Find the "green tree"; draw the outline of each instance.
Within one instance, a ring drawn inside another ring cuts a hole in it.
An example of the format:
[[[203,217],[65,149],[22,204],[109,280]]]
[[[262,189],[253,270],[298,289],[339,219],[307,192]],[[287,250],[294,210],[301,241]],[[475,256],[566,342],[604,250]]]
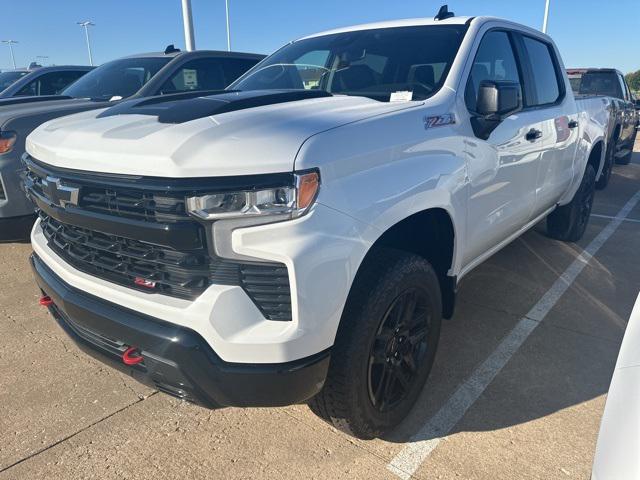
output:
[[[625,76],[626,81],[629,86],[630,89],[635,92],[640,92],[640,70],[637,71],[629,73]]]

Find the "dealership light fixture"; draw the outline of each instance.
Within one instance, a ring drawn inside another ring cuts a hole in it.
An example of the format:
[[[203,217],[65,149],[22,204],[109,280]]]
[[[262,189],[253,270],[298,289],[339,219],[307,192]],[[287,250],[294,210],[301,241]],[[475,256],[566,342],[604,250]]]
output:
[[[92,54],[88,29],[89,26],[95,26],[95,24],[90,21],[80,21],[82,22],[77,22],[77,24],[83,27],[85,31],[86,42],[88,51],[90,65],[93,66]]]
[[[230,27],[229,14],[229,1],[225,0],[226,17],[226,21],[227,41],[227,51],[231,51]]]
[[[196,47],[195,46],[193,23],[191,5],[191,0],[182,0],[182,6],[183,20],[185,41],[186,51],[194,51]]]
[[[13,40],[2,40],[1,42],[8,45],[10,50],[11,60],[12,60],[13,68],[16,69],[16,64],[13,49],[13,45],[18,43],[17,41]]]
[[[548,21],[550,4],[550,0],[546,0],[544,17],[543,24],[542,32],[546,34],[547,32]]]

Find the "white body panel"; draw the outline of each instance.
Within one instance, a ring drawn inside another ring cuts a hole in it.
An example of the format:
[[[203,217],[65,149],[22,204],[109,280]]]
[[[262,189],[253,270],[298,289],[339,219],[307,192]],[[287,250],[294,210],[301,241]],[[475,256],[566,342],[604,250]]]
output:
[[[639,295],[627,326],[610,386],[597,444],[592,476],[592,480],[623,480],[640,478],[640,458],[638,454],[640,450],[640,347],[640,295]]]
[[[98,172],[169,177],[209,177],[281,172],[319,168],[321,179],[320,193],[311,212],[298,220],[235,230],[231,238],[235,253],[283,263],[288,266],[292,295],[293,321],[287,323],[266,321],[240,288],[212,285],[195,302],[136,292],[76,271],[50,251],[37,223],[31,237],[37,254],[60,276],[73,286],[134,310],[197,330],[225,361],[263,363],[289,361],[315,354],[333,345],[344,305],[354,278],[369,248],[392,226],[415,213],[434,208],[445,210],[452,221],[455,234],[454,255],[448,275],[460,277],[526,230],[558,204],[570,201],[582,178],[587,159],[595,143],[603,138],[602,128],[590,112],[578,110],[568,82],[565,99],[553,108],[522,111],[506,119],[485,141],[473,134],[464,100],[464,88],[481,36],[491,28],[510,28],[550,41],[537,31],[498,19],[476,18],[471,23],[442,90],[427,100],[387,104],[364,98],[340,96],[247,109],[174,125],[158,123],[154,116],[126,115],[95,119],[99,112],[76,115],[44,124],[29,137],[26,150],[35,158],[53,166]],[[425,117],[453,114],[456,123],[426,129]],[[559,134],[557,119],[578,119],[579,128]],[[432,20],[365,26],[357,28],[388,28],[405,25],[430,25]],[[532,126],[543,130],[544,137],[533,144],[523,138]],[[452,19],[445,22],[465,23],[467,19]],[[601,107],[585,103],[588,109]]]

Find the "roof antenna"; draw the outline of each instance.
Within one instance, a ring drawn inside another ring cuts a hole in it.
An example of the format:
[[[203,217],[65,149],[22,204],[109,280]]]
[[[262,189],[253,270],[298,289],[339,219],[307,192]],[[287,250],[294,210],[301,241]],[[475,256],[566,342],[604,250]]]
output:
[[[448,5],[444,4],[446,5],[441,6],[437,14],[434,18],[434,20],[438,21],[447,19],[455,16],[455,14],[454,13],[449,11],[448,9]]]
[[[174,44],[171,44],[167,46],[164,52],[164,54],[168,54],[180,52],[180,49],[175,47]]]

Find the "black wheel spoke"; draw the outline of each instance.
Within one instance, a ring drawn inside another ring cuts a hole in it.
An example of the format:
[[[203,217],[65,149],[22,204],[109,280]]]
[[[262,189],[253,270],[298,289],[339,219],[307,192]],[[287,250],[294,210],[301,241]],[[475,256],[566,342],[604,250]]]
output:
[[[406,295],[402,306],[401,325],[404,326],[411,325],[416,307],[417,303],[417,300],[415,292],[410,292],[412,293]]]
[[[417,369],[414,357],[413,356],[413,352],[409,352],[403,359],[404,363],[406,364],[408,368],[411,373],[414,373]]]
[[[398,366],[395,370],[395,377],[403,388],[403,392],[409,389],[411,384],[411,380],[410,375],[408,375],[403,371],[402,366]]]
[[[425,340],[428,336],[431,315],[427,296],[419,288],[412,288],[399,295],[389,307],[381,323],[371,346],[369,362],[369,393],[373,406],[380,412],[394,408],[413,390],[418,371],[424,362],[424,358],[428,350],[425,346]]]

